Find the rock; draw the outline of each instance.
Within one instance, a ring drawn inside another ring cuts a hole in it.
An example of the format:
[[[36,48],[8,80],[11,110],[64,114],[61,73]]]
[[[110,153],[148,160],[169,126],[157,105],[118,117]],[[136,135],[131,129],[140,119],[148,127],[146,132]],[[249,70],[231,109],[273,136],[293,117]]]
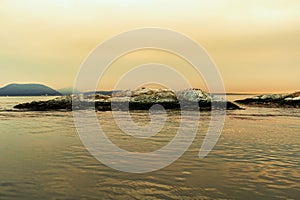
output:
[[[209,94],[199,89],[187,89],[189,90],[185,90],[177,91],[176,94],[177,98],[181,100],[182,101],[198,101],[207,102],[211,102],[212,98]]]
[[[287,94],[271,94],[255,96],[250,98],[248,98],[241,100],[237,100],[235,101],[236,103],[250,106],[263,107],[267,107],[276,108],[274,107],[283,108],[300,108],[300,92],[293,92],[295,93]]]
[[[166,102],[177,103],[178,101],[175,94],[173,90],[169,89],[154,89],[146,88],[143,88],[133,91],[130,99],[130,102],[152,103],[162,103]]]
[[[52,100],[27,103],[23,104],[18,104],[13,108],[19,109],[36,110],[40,111],[45,110],[63,110],[82,109],[90,109],[94,107],[98,111],[121,110],[149,110],[154,104],[159,104],[166,109],[195,109],[195,105],[198,103],[200,110],[211,110],[213,101],[213,106],[218,109],[224,109],[227,105],[226,109],[240,109],[240,107],[233,103],[225,100],[216,98],[199,89],[191,89],[179,91],[174,91],[170,89],[158,89],[143,88],[133,91],[124,91],[115,93],[111,95],[104,95],[100,94],[84,96],[82,95],[76,95],[64,97],[60,97]],[[73,101],[73,108],[72,105],[72,99]]]
[[[109,101],[111,97],[109,95],[97,94],[95,96],[95,102],[96,100],[103,101]]]
[[[128,90],[124,90],[126,91],[120,91],[112,94],[111,97],[131,97],[132,93],[132,91]]]
[[[72,101],[71,97],[59,97],[52,100],[44,101],[33,101],[29,103],[17,104],[19,105],[14,106],[14,108],[19,109],[23,109],[35,111],[39,111],[56,110],[72,110]]]

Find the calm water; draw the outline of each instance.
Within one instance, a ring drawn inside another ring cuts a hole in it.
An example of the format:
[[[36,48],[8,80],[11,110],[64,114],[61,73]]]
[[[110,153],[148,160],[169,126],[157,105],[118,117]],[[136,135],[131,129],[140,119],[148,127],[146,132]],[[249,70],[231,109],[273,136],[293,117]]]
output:
[[[19,102],[43,99],[48,99],[52,97],[0,97],[0,199],[300,199],[300,110],[290,109],[249,108],[245,110],[228,111],[223,131],[219,140],[213,151],[203,159],[198,159],[198,153],[210,119],[209,112],[202,112],[200,125],[196,139],[185,154],[171,165],[158,171],[144,174],[131,174],[114,170],[102,164],[90,155],[81,143],[74,126],[71,112],[22,112],[6,111]],[[174,135],[177,129],[180,116],[177,111],[168,112],[168,119],[164,128],[159,134],[149,140],[132,138],[122,133],[114,123],[110,112],[98,112],[97,116],[112,141],[124,149],[135,151],[152,151],[167,144]],[[147,111],[136,111],[131,113],[132,118],[138,123],[143,124],[149,120]],[[245,97],[229,96],[231,100]]]

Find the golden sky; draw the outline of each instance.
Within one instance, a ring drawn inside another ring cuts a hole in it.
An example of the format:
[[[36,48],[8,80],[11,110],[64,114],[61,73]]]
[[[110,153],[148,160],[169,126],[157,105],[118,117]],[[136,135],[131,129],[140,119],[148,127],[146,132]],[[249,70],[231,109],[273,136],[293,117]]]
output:
[[[190,1],[186,0],[159,0],[110,0],[106,1],[86,0],[30,0],[24,1],[18,0],[0,0],[0,87],[12,82],[25,83],[43,83],[55,88],[71,87],[81,64],[91,51],[99,44],[112,36],[128,30],[145,27],[158,27],[170,29],[184,34],[196,41],[205,48],[220,70],[227,92],[283,92],[299,90],[300,82],[300,0],[246,0],[242,1],[232,0],[217,0],[213,1],[201,0]],[[172,55],[163,52],[143,51],[132,53],[121,58],[112,65],[110,73],[106,73],[99,85],[100,89],[111,89],[121,73],[121,66],[133,67],[144,62],[157,62],[172,65],[187,76],[195,87],[205,88],[203,81],[189,70],[191,66]],[[130,84],[123,87],[130,88]],[[180,84],[173,86],[180,88]],[[165,75],[165,79],[171,78]]]

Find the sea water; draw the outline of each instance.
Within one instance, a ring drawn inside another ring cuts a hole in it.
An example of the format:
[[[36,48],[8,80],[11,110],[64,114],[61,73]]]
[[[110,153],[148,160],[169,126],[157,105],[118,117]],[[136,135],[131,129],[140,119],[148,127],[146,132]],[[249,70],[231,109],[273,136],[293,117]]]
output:
[[[141,174],[135,174],[118,171],[107,167],[92,156],[82,144],[74,125],[72,112],[55,111],[41,112],[22,112],[13,110],[13,105],[34,100],[47,100],[54,97],[0,97],[0,199],[300,199],[300,109],[251,108],[247,106],[245,110],[238,110],[228,111],[222,133],[213,150],[205,158],[199,159],[198,154],[211,118],[209,112],[201,112],[197,135],[190,147],[180,158],[170,165],[157,171]],[[134,138],[123,133],[115,123],[111,112],[96,112],[98,120],[112,142],[125,150],[137,152],[150,152],[163,147],[175,136],[180,120],[180,111],[168,111],[168,118],[164,127],[160,133],[149,139]],[[148,124],[150,119],[148,111],[133,111],[130,116],[139,125]],[[245,98],[238,96],[228,96],[230,100]]]

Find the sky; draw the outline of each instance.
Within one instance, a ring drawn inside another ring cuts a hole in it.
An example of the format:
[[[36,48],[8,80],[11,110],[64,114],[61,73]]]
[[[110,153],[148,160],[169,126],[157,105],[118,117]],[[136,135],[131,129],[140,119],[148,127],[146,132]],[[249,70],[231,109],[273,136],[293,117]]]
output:
[[[42,83],[57,89],[72,86],[81,65],[95,47],[115,35],[129,30],[146,27],[156,27],[174,30],[187,36],[205,48],[209,55],[218,67],[227,92],[265,93],[274,92],[292,92],[300,89],[300,0],[247,0],[243,1],[231,0],[187,0],[183,1],[177,0],[170,1],[164,0],[110,0],[106,1],[86,0],[29,0],[25,1],[17,0],[0,0],[0,87],[12,83]],[[108,90],[114,88],[120,77],[138,65],[149,63],[161,63],[173,67],[189,80],[193,87],[206,88],[205,82],[202,76],[194,72],[191,65],[174,54],[153,50],[140,50],[123,56],[114,62],[106,73],[99,80],[98,88]],[[156,76],[169,81],[171,88],[176,89],[184,87],[173,79],[172,75],[163,71]],[[120,89],[132,89],[134,80],[130,79],[133,83],[125,82]],[[139,78],[149,76],[149,72],[141,70]]]

